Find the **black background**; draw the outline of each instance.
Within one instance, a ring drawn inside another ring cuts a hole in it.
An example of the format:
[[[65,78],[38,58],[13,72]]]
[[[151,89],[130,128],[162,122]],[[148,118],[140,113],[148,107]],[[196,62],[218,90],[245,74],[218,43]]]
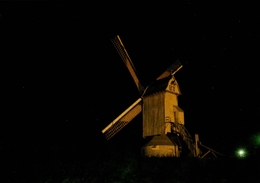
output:
[[[185,1],[181,3],[158,3],[147,1],[143,1],[139,3],[121,3],[91,1],[85,2],[29,2],[1,2],[0,22],[1,40],[1,107],[1,151],[16,157],[14,161],[23,157],[20,152],[31,155],[55,149],[67,149],[61,151],[66,152],[93,154],[99,152],[99,147],[108,144],[100,131],[138,98],[139,94],[131,77],[112,44],[110,40],[116,35],[120,36],[137,70],[141,83],[146,86],[157,77],[178,58],[184,66],[176,75],[182,94],[179,98],[179,105],[185,112],[185,125],[191,134],[199,133],[201,141],[206,145],[229,156],[238,147],[242,146],[251,149],[258,148],[251,138],[259,133],[259,44],[259,6],[250,1],[242,1],[235,4],[218,4],[201,2]],[[141,116],[135,119],[111,141],[115,146],[129,143],[134,144],[138,147],[141,137]]]

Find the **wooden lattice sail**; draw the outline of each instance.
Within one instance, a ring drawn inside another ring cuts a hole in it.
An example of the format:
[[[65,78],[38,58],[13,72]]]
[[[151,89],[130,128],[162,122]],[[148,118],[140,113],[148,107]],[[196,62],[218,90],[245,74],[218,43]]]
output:
[[[114,120],[104,129],[103,128],[102,133],[104,133],[107,139],[109,139],[111,138],[117,133],[125,126],[134,118],[142,111],[141,102],[141,98],[140,98],[136,101],[120,115]]]

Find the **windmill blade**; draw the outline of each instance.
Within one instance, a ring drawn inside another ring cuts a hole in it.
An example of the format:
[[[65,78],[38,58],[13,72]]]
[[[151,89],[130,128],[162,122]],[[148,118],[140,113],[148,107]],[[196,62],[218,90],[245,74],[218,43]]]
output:
[[[136,101],[121,114],[105,128],[102,131],[102,133],[104,133],[107,140],[108,140],[114,136],[117,133],[125,126],[135,117],[139,114],[142,110],[141,102],[142,98],[140,98]]]
[[[164,72],[155,80],[159,80],[169,76],[169,75],[173,75],[177,72],[182,68],[182,65],[178,59],[177,61],[176,61]]]
[[[141,94],[143,93],[143,87],[140,83],[136,73],[137,73],[132,61],[125,48],[119,36],[117,35],[116,37],[111,40],[117,51],[127,67],[136,85],[138,89]]]

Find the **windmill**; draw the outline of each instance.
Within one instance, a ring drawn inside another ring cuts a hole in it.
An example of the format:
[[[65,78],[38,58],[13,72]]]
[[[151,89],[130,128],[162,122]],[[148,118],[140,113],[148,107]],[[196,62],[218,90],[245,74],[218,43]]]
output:
[[[129,71],[141,96],[122,113],[107,126],[102,131],[106,138],[108,140],[118,133],[122,129],[133,119],[142,112],[143,134],[143,138],[147,139],[147,143],[144,144],[142,148],[142,154],[146,156],[168,156],[179,157],[181,152],[181,144],[178,137],[181,136],[193,155],[196,157],[200,156],[201,152],[198,147],[199,143],[198,139],[198,135],[195,135],[195,141],[193,141],[192,137],[184,126],[184,112],[178,105],[178,97],[181,93],[178,83],[174,76],[182,67],[182,66],[179,60],[176,61],[151,84],[147,87],[142,86],[137,76],[137,73],[132,61],[127,52],[119,36],[117,36],[111,40],[113,44]]]

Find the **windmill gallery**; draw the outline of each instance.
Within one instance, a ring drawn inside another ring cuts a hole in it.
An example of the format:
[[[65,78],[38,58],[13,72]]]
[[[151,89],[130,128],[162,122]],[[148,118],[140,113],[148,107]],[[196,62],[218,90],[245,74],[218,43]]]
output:
[[[205,146],[199,142],[198,134],[195,134],[195,141],[184,126],[184,112],[178,105],[178,97],[181,93],[178,83],[173,75],[183,67],[178,59],[150,85],[145,87],[141,85],[137,76],[135,68],[119,36],[114,37],[112,42],[129,71],[140,93],[140,97],[130,106],[106,127],[102,131],[106,138],[108,140],[114,136],[134,118],[140,113],[142,112],[143,133],[143,137],[147,142],[142,147],[142,155],[152,157],[152,156],[161,157],[180,157],[181,151],[181,144],[179,140],[180,135],[194,157],[204,158],[210,152],[217,158],[216,154],[221,155],[221,154],[214,150]],[[207,152],[203,154],[199,146],[207,149]]]

